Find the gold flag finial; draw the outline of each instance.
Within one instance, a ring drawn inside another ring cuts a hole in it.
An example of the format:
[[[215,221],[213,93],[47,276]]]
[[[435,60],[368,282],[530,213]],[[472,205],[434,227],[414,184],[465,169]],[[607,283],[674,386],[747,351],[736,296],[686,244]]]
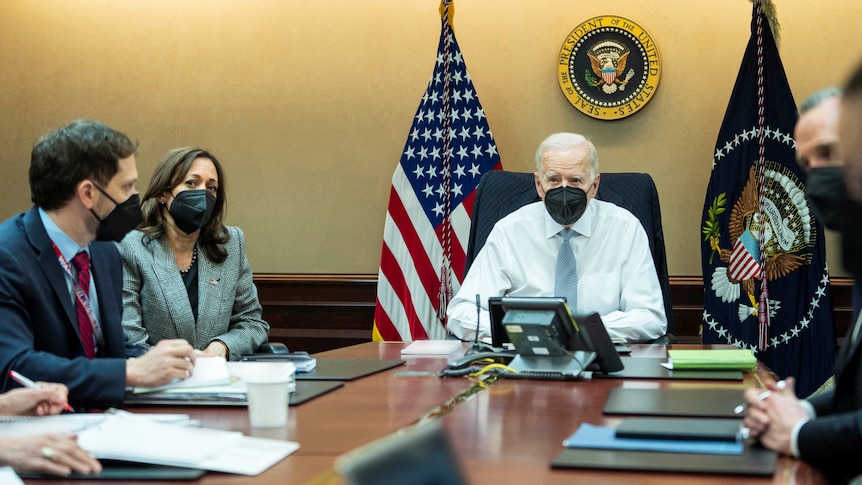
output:
[[[761,11],[769,23],[770,28],[772,32],[776,47],[780,47],[780,25],[778,21],[776,8],[772,0],[749,0],[753,3],[759,3],[760,5]]]
[[[454,22],[453,22],[455,11],[454,0],[441,0],[439,11],[441,17],[445,14],[445,10],[448,9],[448,16],[447,21],[450,27],[454,30]]]

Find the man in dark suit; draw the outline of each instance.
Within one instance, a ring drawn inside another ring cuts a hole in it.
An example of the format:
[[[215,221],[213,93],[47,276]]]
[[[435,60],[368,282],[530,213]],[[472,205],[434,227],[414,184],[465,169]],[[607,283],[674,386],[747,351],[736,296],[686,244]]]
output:
[[[7,390],[14,386],[8,376],[11,369],[37,381],[61,382],[69,387],[69,402],[78,407],[106,407],[122,404],[126,386],[154,387],[191,375],[195,354],[191,346],[183,340],[166,340],[147,353],[128,360],[134,349],[126,346],[121,324],[122,308],[122,269],[118,251],[113,241],[118,241],[141,221],[136,184],[137,178],[135,155],[137,145],[124,135],[99,122],[79,120],[40,138],[33,148],[29,175],[33,208],[0,224],[0,389]]]
[[[838,140],[838,128],[842,90],[837,87],[829,87],[813,93],[800,106],[800,115],[794,130],[796,145],[797,160],[801,168],[807,172],[807,193],[813,205],[816,217],[828,228],[842,233],[842,246],[845,258],[843,262],[844,268],[855,277],[862,276],[861,255],[850,254],[862,244],[862,239],[853,239],[854,233],[851,228],[844,229],[844,223],[852,221],[852,214],[862,209],[861,204],[847,197],[846,184],[844,174],[844,161],[839,153]],[[853,322],[859,314],[862,303],[862,282],[857,281],[852,288]]]
[[[761,389],[748,389],[745,394],[748,407],[744,423],[753,437],[757,437],[765,447],[803,459],[820,469],[832,482],[843,483],[862,473],[862,409],[862,319],[856,318],[835,361],[835,389],[806,400],[795,398],[792,379],[783,390],[772,382],[766,384],[771,394],[761,393]],[[849,197],[857,202],[862,201],[862,68],[852,76],[846,88],[840,107],[837,149],[845,164],[844,175],[846,179]],[[842,239],[854,239],[854,234],[862,230],[862,213],[854,211],[842,215],[847,219],[841,224]],[[862,251],[862,247],[852,247],[844,244],[845,262],[850,257],[860,257],[849,252]]]

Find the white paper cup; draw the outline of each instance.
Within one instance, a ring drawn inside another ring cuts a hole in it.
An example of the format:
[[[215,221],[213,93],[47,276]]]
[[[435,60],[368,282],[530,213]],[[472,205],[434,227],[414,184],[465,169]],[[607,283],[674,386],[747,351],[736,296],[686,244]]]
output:
[[[288,403],[290,388],[290,383],[294,376],[295,366],[288,362],[264,362],[254,364],[249,372],[244,372],[247,389],[247,397],[250,422],[252,427],[284,427],[287,423],[289,409]]]

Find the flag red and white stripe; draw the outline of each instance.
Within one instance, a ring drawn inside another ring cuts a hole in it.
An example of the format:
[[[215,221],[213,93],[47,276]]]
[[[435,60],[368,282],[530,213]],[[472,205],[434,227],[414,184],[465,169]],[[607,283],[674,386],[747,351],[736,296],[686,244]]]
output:
[[[746,247],[740,237],[736,242],[732,250],[729,263],[729,274],[731,278],[738,281],[742,281],[753,278],[760,273],[761,267],[757,259]]]
[[[373,336],[375,340],[395,340],[402,341],[446,338],[445,306],[453,293],[457,292],[463,277],[475,189],[482,175],[489,170],[501,168],[499,154],[452,29],[450,13],[451,2],[443,0],[441,10],[442,28],[434,72],[416,114],[399,163],[393,176],[385,224],[378,283]]]

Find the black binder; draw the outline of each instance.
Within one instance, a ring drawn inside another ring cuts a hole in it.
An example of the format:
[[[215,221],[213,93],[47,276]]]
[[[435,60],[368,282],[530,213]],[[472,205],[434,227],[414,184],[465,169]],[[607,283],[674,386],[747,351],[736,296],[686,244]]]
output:
[[[629,471],[677,472],[707,474],[753,475],[770,476],[774,474],[777,457],[776,453],[756,445],[746,445],[743,455],[697,454],[686,454],[661,452],[613,451],[597,449],[565,448],[551,463],[551,468],[578,468]]]
[[[322,359],[317,359],[317,364],[315,368],[308,372],[297,372],[295,376],[297,381],[314,380],[331,380],[348,381],[363,377],[396,367],[405,364],[406,360],[354,360]]]
[[[741,420],[706,418],[629,418],[623,420],[616,429],[615,434],[617,438],[691,441],[709,441],[734,442],[741,439]]]
[[[739,418],[735,411],[736,406],[743,402],[743,389],[654,389],[632,388],[612,388],[603,408],[604,414],[651,416],[703,417],[724,418]]]
[[[244,394],[200,393],[151,393],[137,394],[127,393],[125,404],[132,405],[213,406],[247,406],[247,400]],[[343,381],[302,381],[296,383],[296,390],[290,393],[289,406],[298,405],[339,388],[344,386]]]
[[[73,473],[68,476],[62,477],[42,473],[21,471],[18,472],[19,477],[23,479],[37,478],[59,480],[79,479],[84,480],[109,480],[113,481],[126,480],[154,480],[163,481],[196,480],[205,474],[205,470],[170,466],[139,463],[117,460],[111,460],[101,459],[103,469],[102,473],[85,475],[77,473]]]

